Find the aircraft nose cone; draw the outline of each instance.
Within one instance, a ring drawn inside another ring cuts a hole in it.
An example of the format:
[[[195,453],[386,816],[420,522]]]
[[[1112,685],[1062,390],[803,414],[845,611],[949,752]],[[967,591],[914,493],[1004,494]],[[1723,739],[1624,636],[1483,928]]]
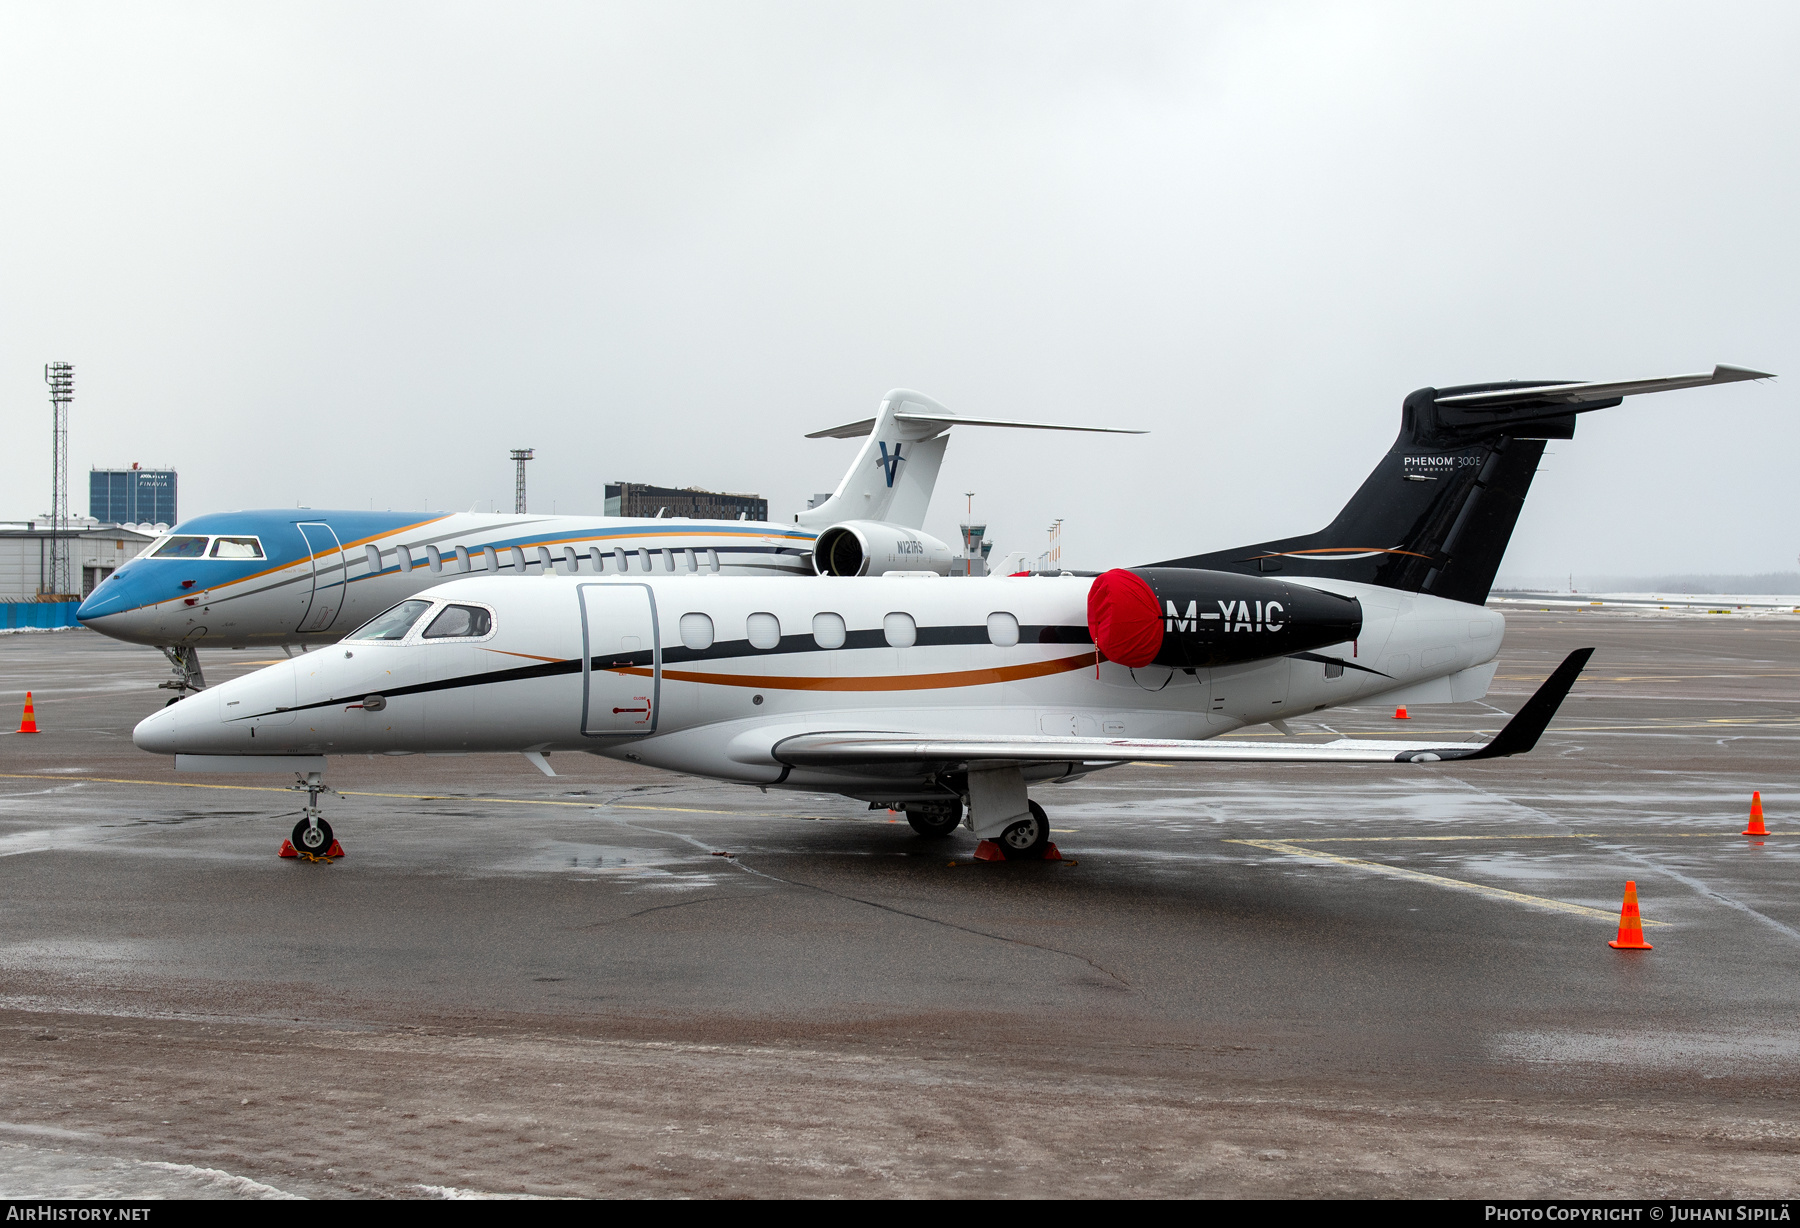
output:
[[[181,751],[183,741],[176,714],[182,704],[178,703],[164,708],[139,722],[133,730],[133,742],[140,749],[153,753],[174,755]]]
[[[76,612],[77,620],[84,623],[116,613],[126,608],[130,602],[123,585],[115,585],[110,578],[98,586],[80,604]]]
[[[241,750],[220,718],[219,688],[212,688],[169,705],[140,721],[133,731],[133,743],[142,750],[160,754],[207,754],[230,753]]]

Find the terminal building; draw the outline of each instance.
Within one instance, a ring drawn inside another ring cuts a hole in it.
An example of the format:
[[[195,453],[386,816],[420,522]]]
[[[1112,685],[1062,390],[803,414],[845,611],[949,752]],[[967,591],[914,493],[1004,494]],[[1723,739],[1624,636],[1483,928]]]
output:
[[[606,485],[604,514],[610,516],[655,518],[661,516],[700,519],[766,521],[768,517],[768,501],[754,494],[713,492],[691,487],[680,489],[622,482]]]
[[[129,469],[93,469],[90,473],[89,517],[100,523],[122,524],[157,523],[172,525],[177,523],[177,473],[172,469],[144,469],[134,463]]]

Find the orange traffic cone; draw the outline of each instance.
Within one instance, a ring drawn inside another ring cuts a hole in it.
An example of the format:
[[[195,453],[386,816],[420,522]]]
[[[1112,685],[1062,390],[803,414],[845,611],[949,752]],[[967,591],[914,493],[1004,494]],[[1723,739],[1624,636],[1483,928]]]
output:
[[[1637,897],[1635,881],[1627,881],[1620,918],[1620,924],[1617,938],[1609,942],[1610,948],[1630,950],[1652,950],[1652,946],[1645,941]]]
[[[1747,835],[1767,835],[1763,811],[1760,799],[1760,791],[1754,791],[1752,800],[1748,826],[1742,834]]]
[[[1404,705],[1396,708],[1393,719],[1400,720],[1410,719],[1410,718]]]
[[[35,712],[31,692],[28,691],[25,700],[22,721],[17,733],[35,733],[39,732],[35,719]]]

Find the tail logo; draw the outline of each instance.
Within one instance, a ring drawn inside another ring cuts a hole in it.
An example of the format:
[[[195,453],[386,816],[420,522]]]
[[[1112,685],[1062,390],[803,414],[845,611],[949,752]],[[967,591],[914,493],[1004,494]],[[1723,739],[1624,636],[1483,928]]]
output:
[[[897,467],[904,458],[901,454],[901,444],[897,443],[891,456],[888,452],[887,444],[883,442],[877,442],[881,453],[876,459],[875,463],[883,467],[887,486],[891,488],[894,484]]]

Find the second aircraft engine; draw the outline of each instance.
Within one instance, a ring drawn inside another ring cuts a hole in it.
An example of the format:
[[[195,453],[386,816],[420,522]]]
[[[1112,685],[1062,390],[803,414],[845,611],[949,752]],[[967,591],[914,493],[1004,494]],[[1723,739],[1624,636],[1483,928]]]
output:
[[[815,543],[813,565],[818,575],[845,576],[879,575],[889,571],[931,572],[940,575],[950,574],[952,551],[947,544],[918,530],[880,521],[848,521],[834,525],[820,533]]]
[[[1095,580],[1088,594],[1089,630],[1105,659],[1134,668],[1154,664],[1185,668],[1207,668],[1264,659],[1352,641],[1361,633],[1362,612],[1359,600],[1280,580],[1215,571],[1178,568],[1140,568],[1110,570]]]

